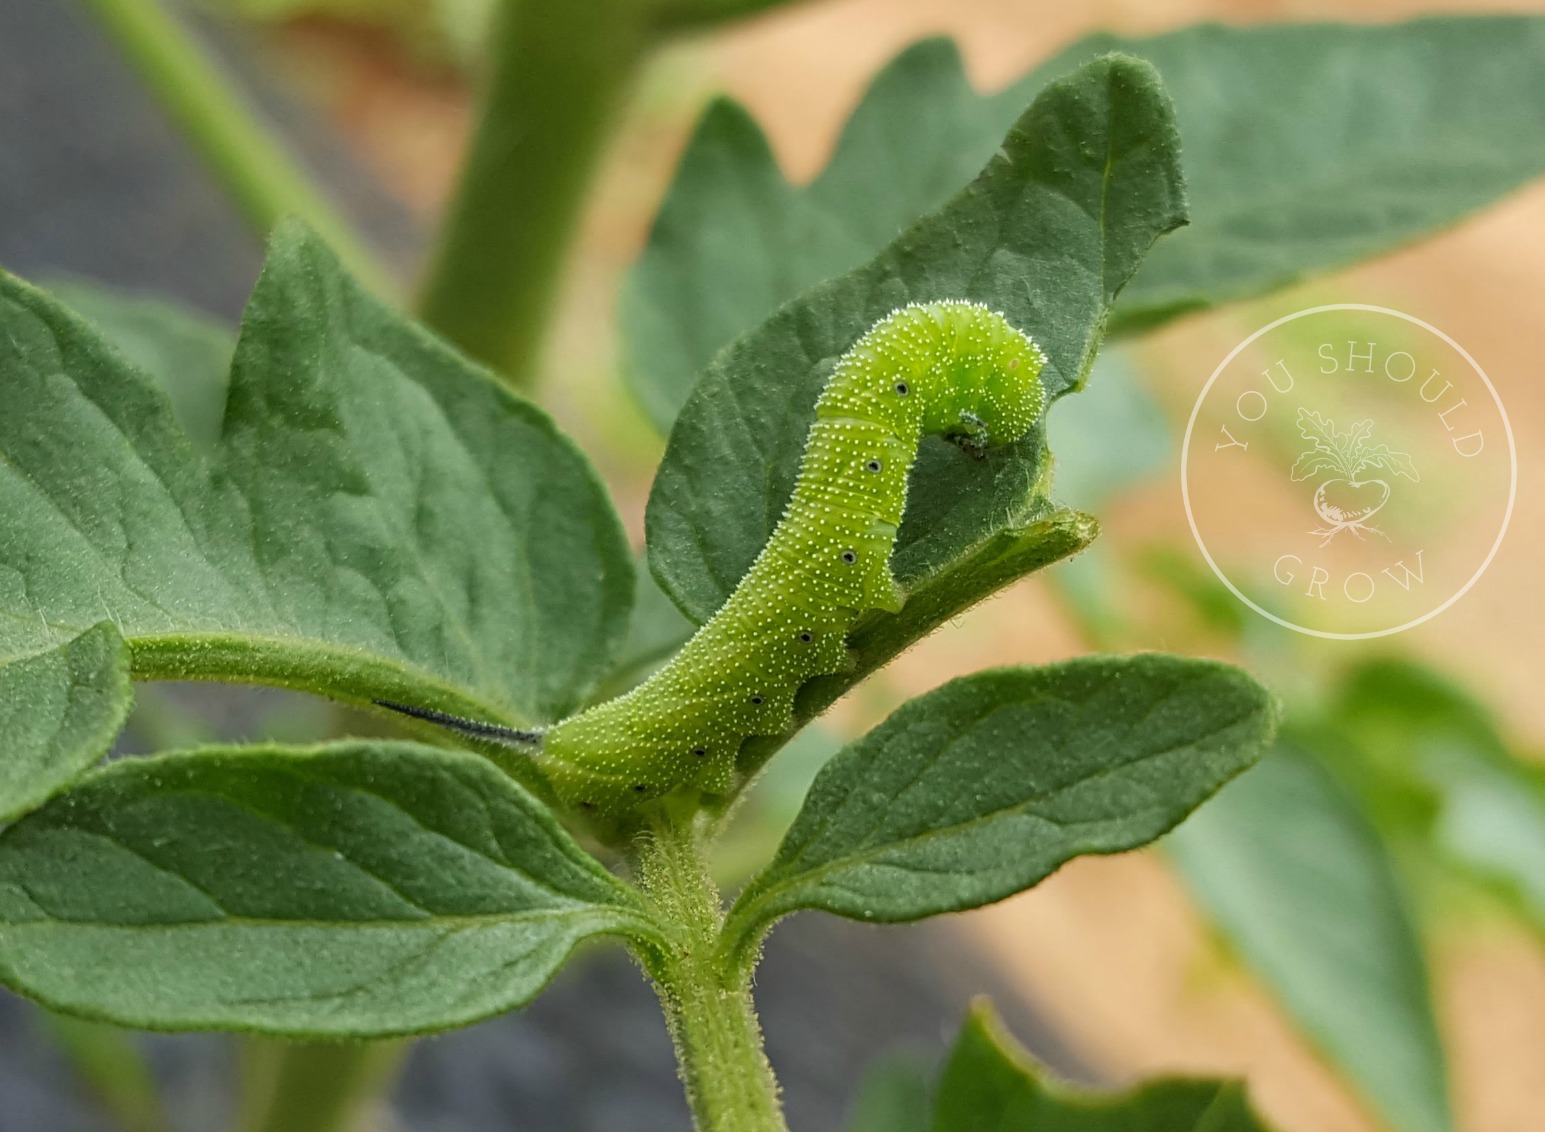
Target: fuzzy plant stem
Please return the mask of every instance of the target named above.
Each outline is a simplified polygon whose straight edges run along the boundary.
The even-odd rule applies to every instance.
[[[662,824],[643,837],[638,853],[642,885],[662,915],[682,927],[682,939],[674,950],[644,960],[665,1012],[696,1132],[787,1132],[773,1071],[766,1056],[747,974],[724,961],[719,949],[723,910],[719,894],[708,874],[703,854],[689,823],[677,826]]]
[[[481,112],[421,295],[420,313],[426,323],[519,389],[530,387],[567,253],[598,162],[650,43],[646,5],[636,0],[504,0],[497,15]]]

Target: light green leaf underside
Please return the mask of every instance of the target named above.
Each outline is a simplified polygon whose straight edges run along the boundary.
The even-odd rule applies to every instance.
[[[0,972],[8,985],[57,1009],[145,1028],[241,1028],[277,1034],[361,1037],[445,1029],[518,1006],[539,991],[578,942],[600,933],[653,934],[628,889],[582,851],[529,794],[479,757],[403,743],[350,743],[307,749],[268,747],[214,748],[112,764],[0,835]]]
[[[1235,951],[1271,990],[1308,1037],[1396,1132],[1452,1132],[1444,1056],[1434,1017],[1420,945],[1383,844],[1358,809],[1308,756],[1286,741],[1271,756],[1173,834],[1166,844],[1193,893]]]
[[[1485,16],[1426,19],[1390,26],[1311,24],[1235,28],[1206,24],[1151,38],[1092,37],[1073,46],[1000,93],[982,97],[969,88],[952,43],[930,40],[907,50],[880,74],[845,129],[829,166],[805,189],[786,183],[759,128],[739,106],[722,100],[707,112],[680,166],[646,251],[627,281],[622,314],[633,387],[661,429],[667,429],[709,359],[802,290],[861,265],[922,214],[942,204],[993,152],[1008,126],[1041,87],[1103,51],[1122,50],[1153,62],[1175,102],[1193,216],[1191,227],[1158,247],[1120,298],[1113,325],[1117,330],[1151,326],[1178,313],[1262,293],[1372,256],[1444,227],[1545,171],[1545,80],[1536,63],[1545,47],[1545,19]]]
[[[1501,733],[1490,711],[1440,672],[1414,661],[1380,658],[1358,665],[1344,678],[1332,718],[1338,733],[1355,743],[1361,758],[1327,764],[1361,771],[1352,784],[1386,839],[1398,841],[1407,853],[1425,853],[1424,865],[1435,855],[1447,870],[1502,897],[1536,931],[1545,935],[1545,773],[1537,759],[1514,753],[1513,743]]]
[[[1445,228],[1545,172],[1545,76],[1537,64],[1545,45],[1545,20],[1537,16],[1459,16],[1421,19],[1391,26],[1309,23],[1242,29],[1206,24],[1145,41],[1106,40],[1102,48],[1129,50],[1155,62],[1176,102],[1196,223],[1150,258],[1118,304],[1113,332],[1144,328],[1182,312],[1257,295],[1370,258]],[[1050,75],[1079,58],[1077,48],[1049,64]]]
[[[102,624],[50,651],[0,664],[0,824],[40,806],[106,754],[128,713],[132,700],[127,649],[111,624]]]
[[[647,520],[651,568],[687,615],[702,621],[718,608],[761,550],[788,501],[818,394],[837,358],[879,319],[905,302],[957,297],[982,302],[1031,332],[1050,360],[1041,377],[1052,399],[1080,383],[1092,359],[1111,301],[1154,239],[1185,220],[1176,139],[1169,104],[1150,66],[1113,55],[1049,87],[1011,128],[1000,150],[974,182],[895,239],[868,264],[806,291],[713,360],[678,419],[649,501]],[[893,560],[896,576],[909,587],[943,572],[983,539],[1046,516],[1044,427],[1037,426],[1025,439],[975,460],[942,441],[925,442],[911,476],[906,514]]]
[[[979,1000],[966,1019],[939,1082],[934,1108],[934,1132],[1268,1132],[1268,1128],[1251,1110],[1242,1082],[1190,1079],[1156,1079],[1119,1093],[1078,1092],[1051,1079],[1003,1028],[989,1004]]]
[[[1515,901],[1537,933],[1545,939],[1545,776],[1536,765],[1456,759],[1436,765],[1432,772],[1442,785],[1442,804],[1436,830],[1437,841],[1442,850],[1474,874]]]
[[[1274,727],[1275,710],[1267,692],[1238,669],[1212,662],[1148,654],[1131,658],[1090,658],[1037,669],[1000,669],[962,678],[904,705],[883,724],[832,759],[816,778],[801,812],[768,868],[748,885],[731,912],[726,934],[743,954],[773,920],[799,908],[816,908],[853,918],[885,922],[904,921],[990,903],[1032,886],[1077,854],[1127,851],[1160,836],[1259,756]]]
[[[205,459],[189,442],[156,384],[51,298],[9,276],[0,277],[0,393],[10,408],[0,423],[0,659],[46,648],[104,619],[113,619],[133,648],[136,676],[277,682],[354,699],[405,699],[494,718],[541,719],[563,715],[601,677],[625,628],[633,582],[624,535],[593,468],[547,417],[358,289],[315,237],[297,225],[281,227],[245,317],[217,448]]]

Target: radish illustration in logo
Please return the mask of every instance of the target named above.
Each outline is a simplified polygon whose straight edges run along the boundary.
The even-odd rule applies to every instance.
[[[1180,463],[1181,499],[1198,549],[1221,584],[1250,609],[1284,629],[1330,640],[1366,640],[1402,632],[1447,611],[1476,585],[1496,555],[1513,513],[1518,475],[1516,442],[1498,393],[1473,357],[1449,336],[1422,320],[1385,307],[1350,303],[1312,307],[1276,318],[1224,355],[1198,395],[1185,431]]]
[[[1391,492],[1390,483],[1378,478],[1360,479],[1362,472],[1380,468],[1419,483],[1420,477],[1409,454],[1392,451],[1387,445],[1368,443],[1374,426],[1372,420],[1357,422],[1346,432],[1336,432],[1334,422],[1307,408],[1300,408],[1298,420],[1299,433],[1313,445],[1300,455],[1291,472],[1294,483],[1331,472],[1338,474],[1319,482],[1313,501],[1315,512],[1326,525],[1309,532],[1320,537],[1322,547],[1343,531],[1350,531],[1361,540],[1365,531],[1389,537],[1368,522],[1388,502]]]

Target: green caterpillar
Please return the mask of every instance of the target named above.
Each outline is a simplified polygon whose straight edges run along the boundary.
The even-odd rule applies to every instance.
[[[1038,377],[1046,357],[1031,339],[984,306],[959,300],[903,306],[880,321],[843,356],[819,399],[791,501],[760,555],[725,603],[666,665],[632,691],[538,732],[521,732],[395,704],[384,705],[482,737],[541,748],[536,759],[564,803],[611,815],[685,786],[721,792],[731,784],[737,749],[748,735],[781,733],[792,727],[794,695],[807,680],[848,668],[847,635],[865,610],[899,611],[904,599],[888,565],[906,499],[907,477],[923,435],[940,434],[977,456],[987,445],[1015,441],[1041,416],[1045,397]]]

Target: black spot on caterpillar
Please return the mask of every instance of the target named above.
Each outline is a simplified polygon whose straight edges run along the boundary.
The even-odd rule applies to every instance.
[[[900,609],[903,599],[888,562],[905,506],[907,477],[923,435],[941,434],[973,455],[1023,436],[1041,416],[1045,398],[1039,379],[1045,356],[1030,338],[984,306],[959,300],[905,306],[875,324],[841,359],[819,399],[792,497],[761,554],[719,611],[654,676],[622,696],[563,721],[539,735],[386,704],[474,736],[521,747],[540,739],[539,765],[565,804],[615,814],[687,785],[718,792],[730,786],[739,745],[750,734],[780,734],[792,727],[794,694],[810,679],[848,667],[846,637],[862,611]]]

